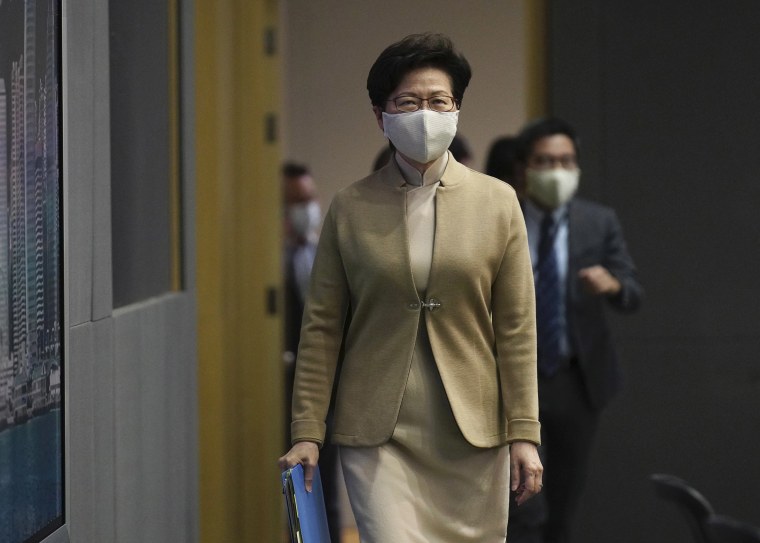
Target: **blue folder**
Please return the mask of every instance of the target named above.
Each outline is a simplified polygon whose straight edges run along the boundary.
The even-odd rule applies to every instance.
[[[285,496],[291,539],[291,543],[331,543],[328,527],[323,491],[318,467],[315,468],[314,477],[312,483],[312,492],[307,492],[305,488],[304,471],[300,464],[282,472],[283,492]]]

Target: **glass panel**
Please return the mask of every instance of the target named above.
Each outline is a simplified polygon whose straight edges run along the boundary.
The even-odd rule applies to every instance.
[[[0,2],[0,541],[11,543],[30,543],[40,541],[63,525],[64,517],[62,378],[63,374],[62,321],[62,213],[60,153],[60,2],[53,0],[28,0],[24,2]]]

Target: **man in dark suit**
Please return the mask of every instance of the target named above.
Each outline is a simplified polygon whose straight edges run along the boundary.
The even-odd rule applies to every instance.
[[[283,165],[282,173],[285,209],[285,235],[286,243],[284,255],[285,293],[285,351],[284,355],[286,390],[286,450],[290,448],[290,429],[293,382],[303,311],[318,239],[318,233],[322,218],[315,182],[308,168],[300,164],[289,162]],[[321,451],[319,463],[331,540],[336,543],[340,542],[340,509],[337,448],[327,441]]]
[[[285,213],[285,318],[285,344],[286,358],[292,358],[293,362],[297,353],[304,304],[309,285],[310,276],[318,239],[318,234],[321,221],[321,211],[317,195],[316,185],[308,168],[300,164],[289,162],[283,165],[282,172]]]
[[[519,508],[511,506],[508,537],[510,543],[556,543],[569,541],[572,521],[578,506],[589,467],[589,458],[601,411],[620,388],[620,368],[605,317],[606,306],[622,312],[633,312],[639,307],[642,291],[615,212],[610,208],[575,197],[580,174],[578,166],[579,142],[574,130],[568,123],[556,118],[536,121],[526,126],[517,138],[517,189],[522,198],[536,285],[540,422],[542,426],[542,444],[540,451],[545,469],[543,493]]]

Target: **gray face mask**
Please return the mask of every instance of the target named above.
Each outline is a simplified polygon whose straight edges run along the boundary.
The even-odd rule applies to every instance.
[[[315,199],[309,202],[298,204],[293,204],[288,207],[287,216],[290,225],[294,233],[301,238],[308,239],[315,235],[321,223],[322,218],[320,205]]]
[[[579,183],[580,169],[569,170],[562,168],[557,168],[550,170],[537,170],[529,168],[526,171],[526,193],[539,203],[548,208],[553,209],[557,208],[568,202],[576,193]]]
[[[457,131],[458,111],[446,112],[438,112],[425,109],[421,109],[413,112],[393,114],[382,113],[384,133],[400,153],[421,164],[426,164],[435,160],[443,155],[450,145]]]

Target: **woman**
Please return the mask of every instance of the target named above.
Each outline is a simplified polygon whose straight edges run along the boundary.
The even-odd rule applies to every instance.
[[[395,149],[394,157],[380,170],[337,193],[326,216],[314,265],[298,353],[291,430],[293,446],[279,461],[281,469],[302,463],[309,481],[325,436],[325,421],[334,381],[338,378],[332,439],[338,446],[350,501],[363,543],[420,541],[489,543],[505,541],[509,487],[516,491],[519,505],[541,489],[542,468],[536,449],[538,442],[534,289],[524,222],[514,191],[502,182],[465,168],[446,151],[455,133],[460,105],[471,74],[468,62],[443,35],[412,35],[386,48],[371,68],[367,84],[377,122]]]

